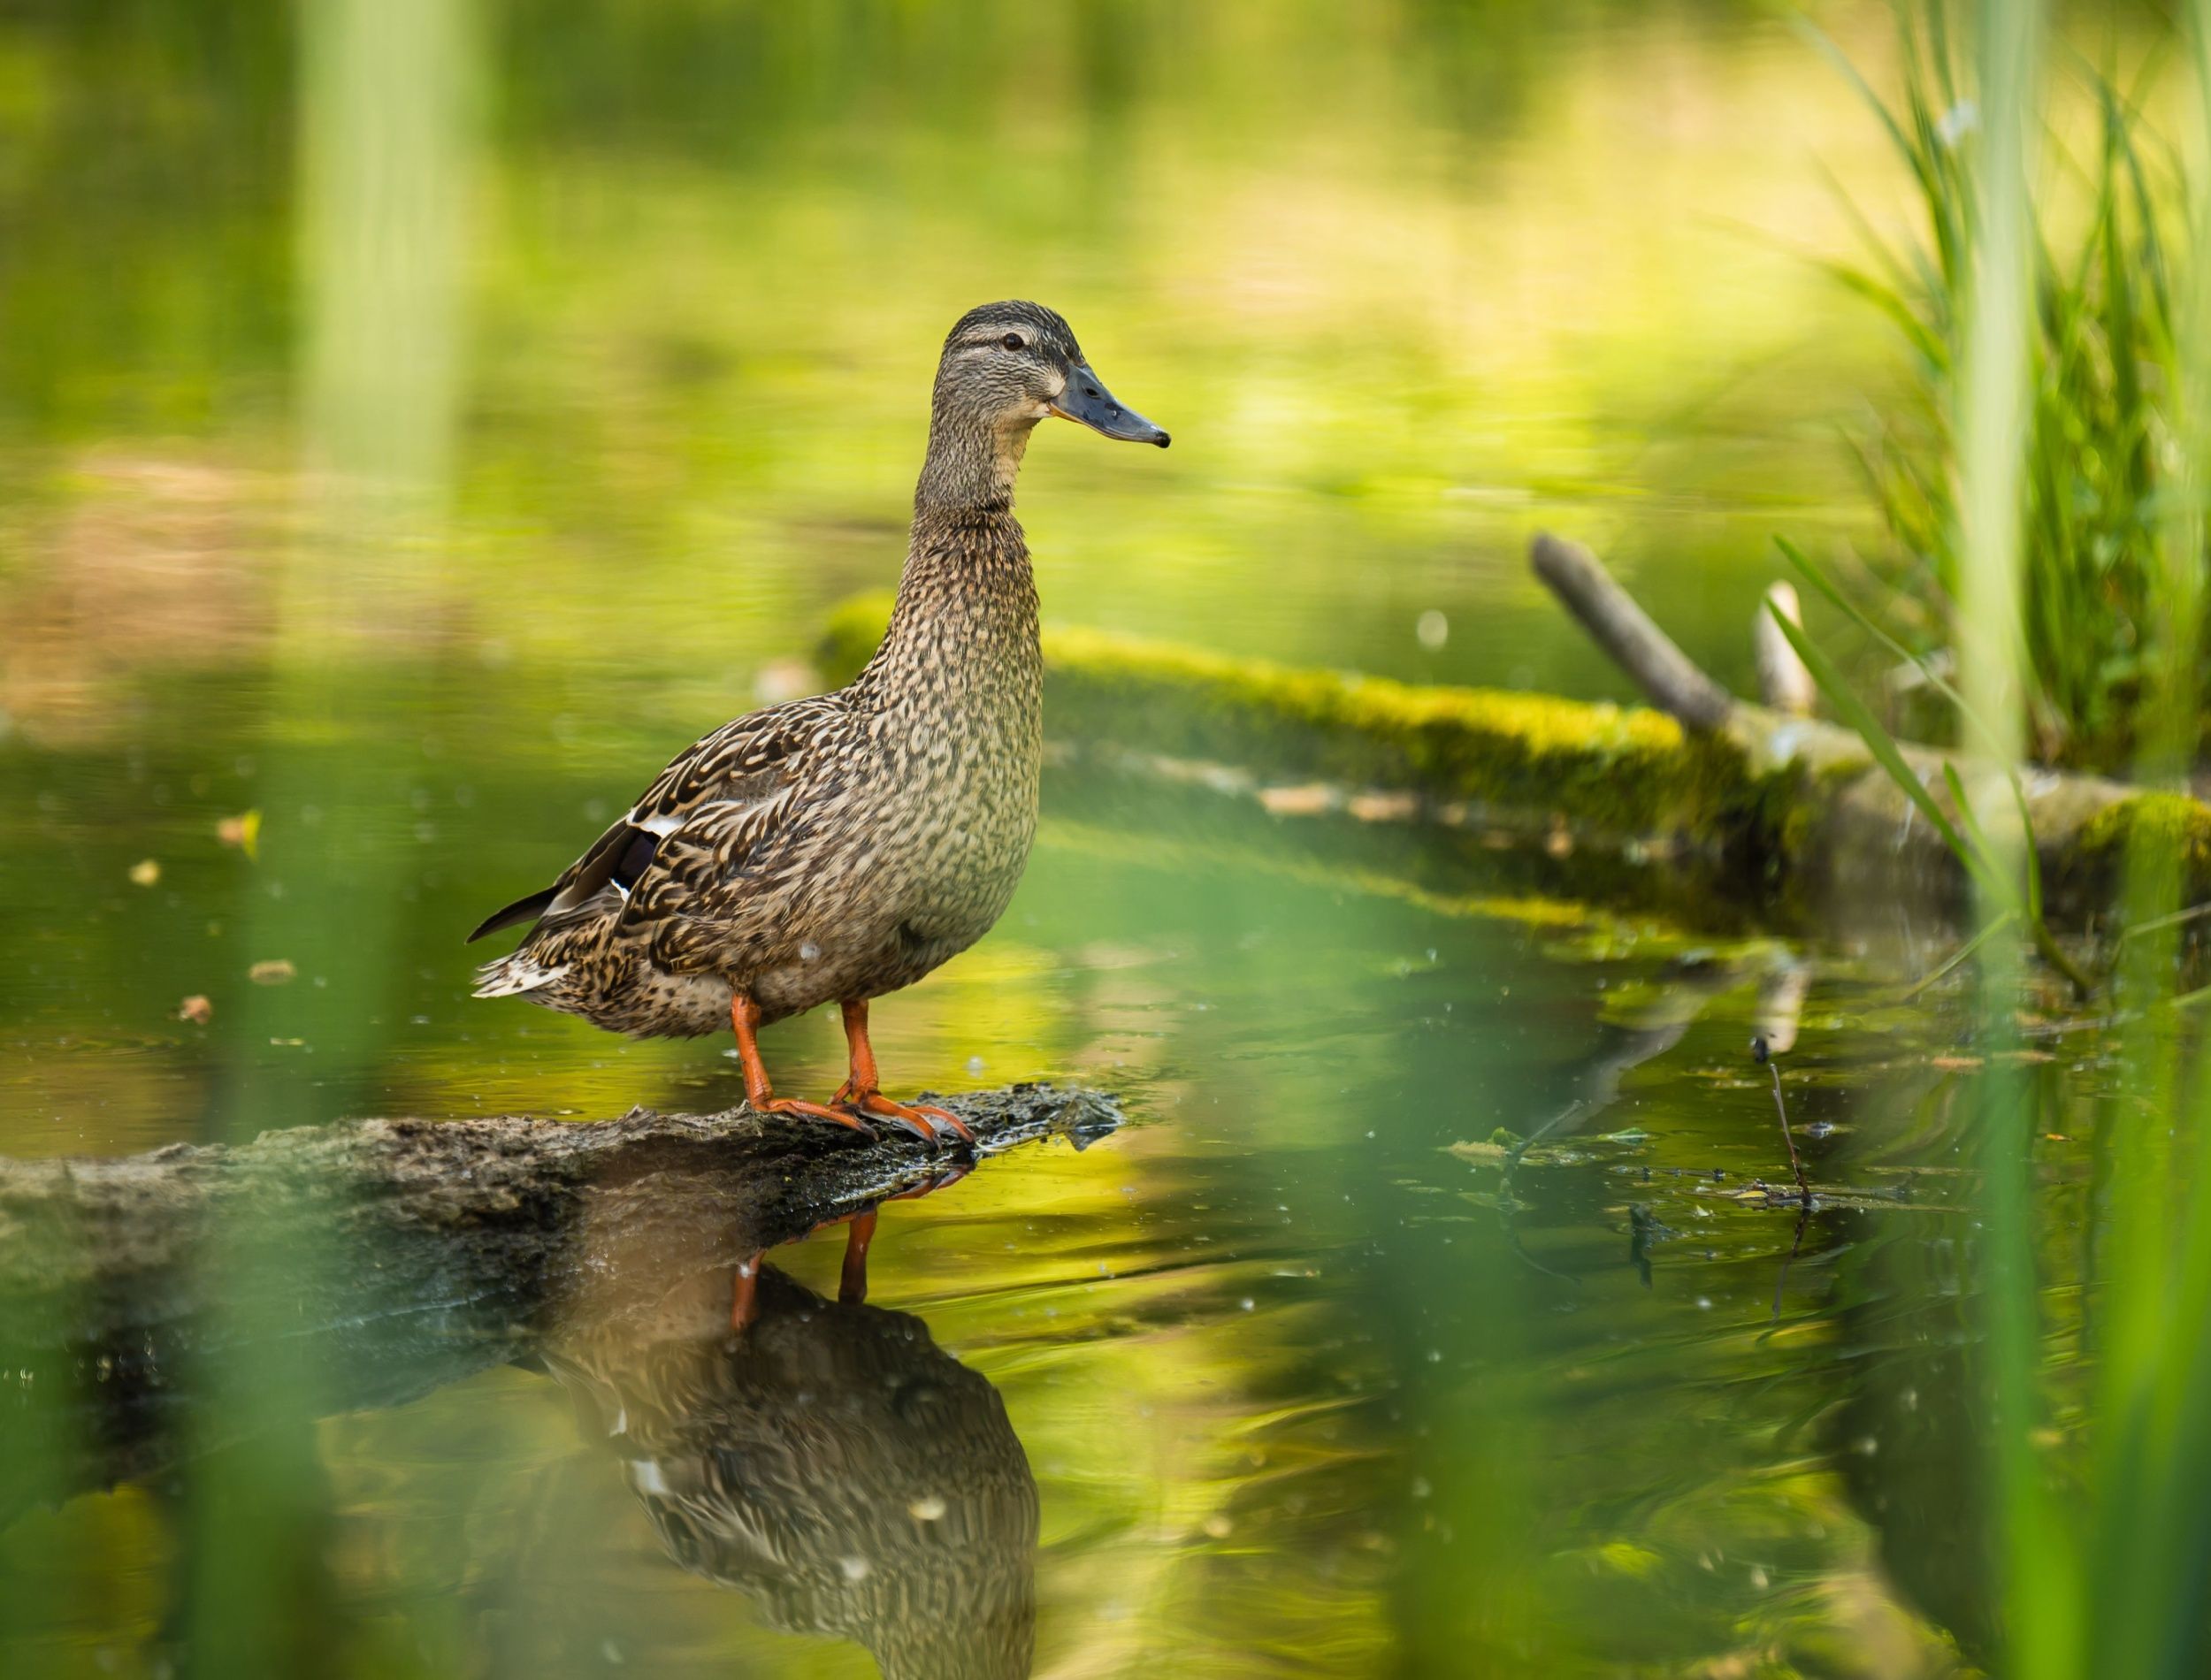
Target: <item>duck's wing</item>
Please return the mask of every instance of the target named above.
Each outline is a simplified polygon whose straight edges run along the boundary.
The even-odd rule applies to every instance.
[[[851,721],[832,695],[792,701],[734,721],[696,742],[674,759],[633,806],[551,885],[494,912],[469,935],[471,942],[501,928],[575,913],[611,890],[625,907],[643,892],[657,913],[678,913],[712,874],[722,879],[792,814],[827,737]]]

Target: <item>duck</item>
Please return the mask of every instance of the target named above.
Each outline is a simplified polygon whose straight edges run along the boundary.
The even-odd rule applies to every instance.
[[[870,1001],[913,984],[974,943],[1000,918],[1021,877],[1037,827],[1043,751],[1038,604],[1029,550],[1013,509],[1014,484],[1032,433],[1048,417],[1066,418],[1112,439],[1168,447],[1170,434],[1111,395],[1060,313],[1031,301],[1002,301],[968,310],[946,335],[934,379],[928,440],[894,611],[876,653],[847,687],[751,712],[679,752],[627,811],[552,882],[486,917],[469,940],[528,921],[520,945],[478,971],[476,997],[522,998],[633,1036],[698,1036],[731,1027],[750,1107],[758,1112],[822,1119],[872,1136],[880,1121],[931,1146],[972,1136],[949,1110],[886,1096],[868,1035]],[[761,1027],[831,1003],[839,1005],[848,1050],[848,1076],[826,1103],[776,1093],[758,1046]]]

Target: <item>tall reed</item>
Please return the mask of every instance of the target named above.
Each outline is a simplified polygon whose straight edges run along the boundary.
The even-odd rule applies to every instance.
[[[2166,144],[2121,88],[2061,57],[2054,78],[2085,81],[2096,117],[2093,157],[2047,172],[2036,200],[2054,209],[2023,208],[2019,240],[2026,273],[2024,450],[2007,489],[2022,525],[2017,673],[2033,755],[2046,762],[2117,771],[2128,763],[2156,668],[2180,631],[2160,610],[2170,574],[2159,559],[2172,481],[2179,373],[2172,292],[2174,229],[2184,194]],[[1918,238],[1899,248],[1861,218],[1865,259],[1832,263],[1832,272],[1898,327],[1911,358],[1909,391],[1855,447],[1891,540],[1873,565],[1891,591],[1884,607],[1910,642],[1953,655],[1977,630],[1971,612],[1959,465],[1973,441],[1958,434],[1978,305],[1972,293],[1982,158],[1997,141],[1994,111],[1962,74],[1943,3],[1898,6],[1901,90],[1894,104],[1881,98],[1831,43],[1821,43],[1860,89],[1907,171],[1922,224]],[[2203,657],[2200,636],[2179,645],[2192,661]]]
[[[2012,882],[1982,883],[1978,912],[1994,930],[1978,950],[1986,1071],[1978,1082],[1984,1388],[1988,1408],[1989,1555],[2001,1592],[2007,1647],[2001,1671],[2037,1680],[2124,1675],[2134,1680],[2200,1675],[2211,1664],[2211,1625],[2200,1589],[2211,1560],[2211,1058],[2170,1004],[2170,926],[2139,941],[2123,972],[2112,1092],[2099,1115],[2113,1170],[2093,1211],[2100,1280],[2082,1310],[2097,1350],[2093,1405],[2085,1436],[2052,1428],[2031,1195],[2047,1089],[2003,1053],[2015,1039],[2021,950],[2016,907],[2026,868],[2015,841],[1990,841]],[[1957,460],[1943,551],[1955,563],[1959,690],[1977,715],[2013,720],[2013,747],[2022,745],[2017,700],[2035,653],[2035,592],[2054,577],[2037,484],[2051,467],[2048,257],[2028,214],[2043,19],[2018,0],[1983,0],[1975,23],[1973,97],[1984,117],[1978,150],[1956,156],[1957,373],[1947,393]],[[2146,546],[2131,557],[2143,609],[2162,615],[2164,657],[2137,670],[2123,726],[2126,739],[2144,743],[2144,769],[2169,776],[2194,753],[2202,622],[2200,490],[2211,461],[2211,325],[2207,265],[2189,263],[2178,288],[2161,266],[2155,283],[2170,345],[2154,449],[2137,436],[2162,488]],[[2184,172],[2196,250],[2211,227],[2210,0],[2195,0],[2188,22],[2198,118]],[[2179,861],[2153,838],[2131,860],[2130,910],[2142,917],[2173,905]]]

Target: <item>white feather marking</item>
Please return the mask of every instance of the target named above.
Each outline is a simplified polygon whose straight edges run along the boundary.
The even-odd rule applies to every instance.
[[[567,964],[549,968],[518,952],[484,966],[478,972],[473,996],[480,998],[515,995],[538,989],[560,979],[567,971]]]

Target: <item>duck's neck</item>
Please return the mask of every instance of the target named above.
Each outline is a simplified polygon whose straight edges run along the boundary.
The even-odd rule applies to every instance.
[[[1037,659],[1037,600],[1024,534],[1011,511],[1013,486],[1031,425],[1000,431],[952,422],[939,409],[917,491],[909,547],[890,626],[860,685],[909,694],[927,692],[992,706],[1015,703],[1029,710],[1041,677]],[[884,673],[924,668],[942,681],[921,684],[887,683]]]
[[[928,517],[1011,513],[1014,484],[1035,420],[1023,417],[998,426],[952,405],[941,387],[934,402],[929,447],[915,493],[916,523]]]

